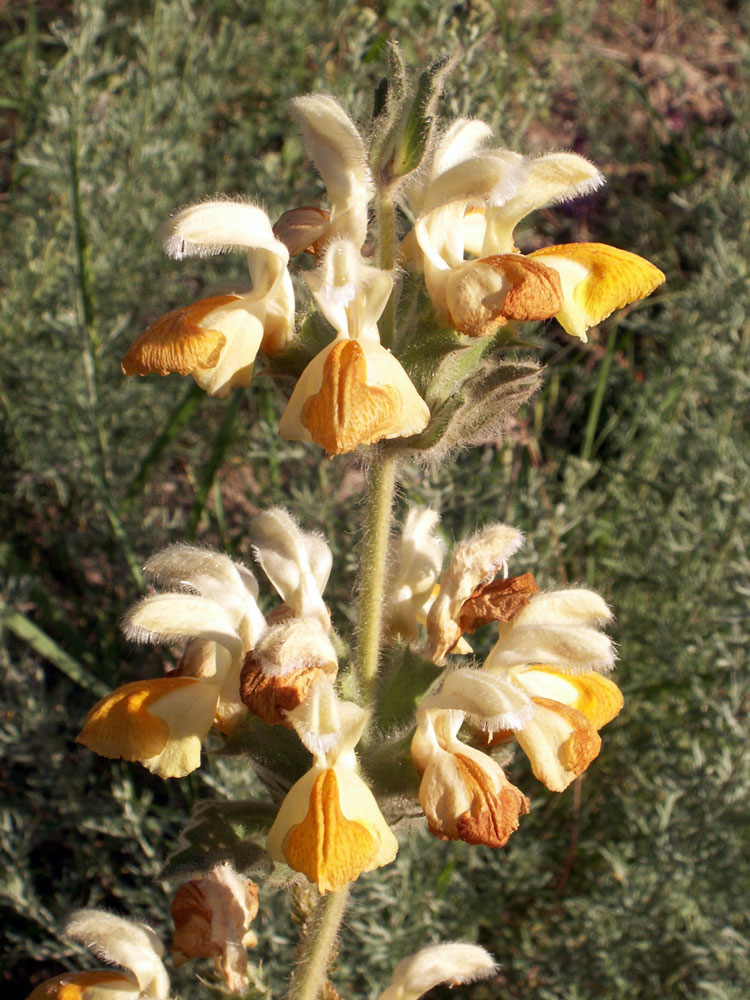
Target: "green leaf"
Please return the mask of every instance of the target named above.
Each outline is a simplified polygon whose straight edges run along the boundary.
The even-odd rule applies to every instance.
[[[406,110],[405,105],[406,85],[406,67],[397,42],[392,42],[389,46],[389,70],[387,78],[381,81],[375,93],[374,110],[374,132],[370,147],[370,164],[373,174],[387,185],[391,182],[392,163],[398,138],[402,128]]]
[[[420,75],[415,94],[405,121],[402,135],[394,161],[393,176],[399,178],[406,176],[420,165],[427,151],[434,124],[435,109],[446,79],[457,62],[457,54],[449,57],[442,56]]]
[[[100,697],[105,696],[108,692],[108,687],[104,684],[64,650],[49,636],[25,615],[11,608],[0,598],[0,627],[6,628],[31,647],[40,655],[76,683]]]
[[[228,862],[241,874],[269,873],[273,866],[270,855],[254,841],[240,838],[224,816],[231,803],[209,802],[198,806],[189,824],[181,834],[178,848],[167,860],[161,872],[163,878],[207,873],[217,864]]]
[[[229,737],[225,738],[220,748],[212,752],[227,755],[248,755],[251,759],[253,768],[274,799],[280,801],[295,782],[309,770],[312,764],[312,757],[302,744],[294,731],[283,726],[270,726],[255,716],[249,715],[244,723],[240,724]]]
[[[536,362],[527,360],[497,363],[486,359],[480,372],[466,380],[459,390],[448,398],[433,411],[429,424],[420,434],[404,440],[398,440],[386,446],[410,457],[429,461],[442,459],[450,450],[479,444],[500,436],[510,418],[537,390],[541,383],[541,368]]]

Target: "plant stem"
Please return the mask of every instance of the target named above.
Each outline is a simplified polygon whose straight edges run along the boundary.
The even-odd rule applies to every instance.
[[[374,684],[378,668],[387,553],[392,513],[393,497],[396,478],[396,462],[393,456],[386,453],[370,468],[368,483],[367,512],[364,536],[362,542],[362,556],[359,589],[360,593],[359,630],[355,668],[355,676],[363,698],[368,702],[372,701]]]
[[[292,978],[287,1000],[316,1000],[320,996],[327,979],[328,970],[348,900],[349,886],[321,897],[305,926],[305,935],[303,939],[299,959]]]

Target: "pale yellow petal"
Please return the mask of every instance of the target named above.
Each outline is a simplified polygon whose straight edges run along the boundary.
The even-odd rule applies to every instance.
[[[302,377],[296,386],[279,426],[280,436],[294,440],[312,440],[325,448],[329,455],[346,453],[361,445],[370,444],[383,439],[411,435],[423,429],[429,420],[429,408],[419,396],[399,362],[377,342],[340,339],[325,350],[322,366],[318,357],[311,362],[309,378]]]
[[[101,700],[89,713],[77,741],[102,756],[140,762],[149,769],[163,777],[180,777],[198,767],[200,757],[200,746],[210,727],[216,710],[219,688],[200,679],[188,677],[166,677],[127,684]]]
[[[534,698],[535,711],[532,721],[514,735],[528,757],[535,777],[551,791],[562,792],[597,756],[601,747],[601,739],[586,715],[559,702],[543,698]]]
[[[510,253],[514,250],[514,229],[523,218],[533,211],[556,202],[562,202],[591,192],[604,184],[604,178],[595,166],[578,154],[566,152],[548,154],[525,160],[525,179],[516,193],[503,206],[490,208],[487,213],[482,255]]]
[[[321,893],[338,890],[365,872],[390,862],[397,852],[397,842],[382,818],[373,796],[354,772],[341,768],[342,788],[335,768],[310,772],[293,787],[286,799],[268,836],[267,847],[274,858],[284,861],[317,885]]]
[[[240,296],[224,295],[201,300],[189,306],[172,311],[154,322],[138,337],[122,361],[122,372],[128,375],[165,374],[174,373],[188,375],[199,369],[210,368],[217,363],[226,339],[221,331],[203,323],[214,310],[237,300]]]
[[[264,326],[261,317],[265,316],[266,306],[246,296],[226,295],[202,300],[188,307],[173,311],[155,322],[137,339],[121,363],[124,374],[191,374],[202,389],[212,396],[224,397],[236,386],[250,385],[254,362],[264,336]]]
[[[552,246],[528,255],[560,273],[565,303],[557,318],[567,333],[585,341],[587,329],[599,323],[614,311],[632,302],[646,297],[665,281],[665,274],[641,256],[597,242]]]
[[[530,669],[514,672],[513,679],[533,698],[545,698],[568,706],[584,714],[595,729],[599,730],[618,715],[624,704],[623,694],[615,683],[597,672],[592,672],[574,675],[560,672],[549,666],[539,665]]]

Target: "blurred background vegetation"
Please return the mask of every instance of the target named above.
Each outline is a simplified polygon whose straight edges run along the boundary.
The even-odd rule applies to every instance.
[[[242,257],[173,263],[162,256],[155,231],[172,210],[218,192],[259,198],[273,219],[290,205],[314,202],[322,192],[284,108],[293,94],[324,89],[364,121],[390,38],[396,38],[413,68],[459,45],[463,55],[448,84],[442,112],[485,118],[501,143],[527,153],[570,147],[601,166],[609,184],[588,200],[534,215],[522,246],[593,238],[652,258],[669,276],[661,293],[603,325],[584,346],[545,329],[546,388],[506,436],[435,472],[411,472],[403,497],[439,506],[449,538],[490,519],[510,519],[530,536],[512,569],[533,571],[543,587],[574,580],[598,588],[614,606],[626,710],[606,731],[602,756],[576,788],[555,797],[534,782],[519,756],[511,776],[532,795],[532,813],[502,852],[412,837],[393,866],[357,882],[335,977],[345,995],[375,996],[396,960],[431,940],[459,937],[486,945],[502,964],[497,982],[458,990],[454,996],[582,1000],[619,997],[741,1000],[750,981],[749,675],[744,657],[748,594],[748,278],[750,274],[750,157],[747,4],[710,0],[516,0],[375,0],[365,3],[282,0],[119,0],[6,2],[0,6],[2,284],[0,384],[2,755],[0,766],[0,912],[6,936],[0,966],[3,996],[16,1000],[44,977],[86,962],[58,937],[59,921],[71,908],[94,904],[149,919],[168,937],[167,887],[158,872],[197,796],[226,794],[232,773],[214,760],[184,781],[163,783],[140,767],[98,758],[73,742],[88,707],[114,684],[159,673],[167,653],[126,646],[117,619],[142,589],[139,567],[148,554],[171,541],[194,537],[251,560],[245,525],[257,509],[284,502],[307,528],[324,527],[339,559],[327,596],[345,628],[363,475],[347,457],[321,463],[309,449],[276,439],[277,396],[264,379],[224,402],[204,398],[180,379],[124,379],[118,361],[145,324],[243,270]],[[282,898],[263,888],[258,928],[263,977],[273,983],[287,973],[297,935]],[[197,996],[192,970],[175,980],[184,997]]]

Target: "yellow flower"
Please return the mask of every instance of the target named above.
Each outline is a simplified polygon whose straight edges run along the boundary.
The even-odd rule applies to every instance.
[[[423,430],[429,421],[430,411],[417,392],[400,363],[380,342],[377,323],[391,293],[393,280],[390,274],[364,263],[355,244],[345,241],[330,243],[320,268],[305,277],[320,310],[336,331],[337,337],[309,363],[297,383],[279,425],[280,436],[292,440],[314,441],[326,449],[329,456],[350,452],[360,445],[372,444],[380,440],[411,435]]]
[[[664,282],[665,276],[658,268],[640,256],[608,245],[596,243],[582,243],[547,247],[530,254],[527,259],[534,260],[559,274],[563,299],[562,307],[555,317],[567,333],[586,342],[587,330],[608,317],[613,311],[648,295]]]
[[[100,959],[120,966],[129,971],[121,972],[103,970],[79,973],[67,973],[44,982],[34,989],[26,1000],[167,1000],[169,992],[169,980],[161,960],[164,952],[161,942],[146,925],[102,911],[91,909],[78,911],[69,919],[64,930],[65,937],[85,943]]]
[[[459,740],[457,734],[465,719],[489,730],[518,730],[531,716],[531,700],[518,688],[484,675],[481,671],[459,670],[448,675],[439,695],[422,698],[417,715],[417,728],[412,743],[412,758],[422,778],[419,793],[420,804],[427,818],[429,831],[438,838],[502,848],[519,824],[519,817],[529,811],[528,799],[508,780],[499,764],[489,756]]]
[[[124,374],[173,373],[192,375],[197,384],[211,396],[226,397],[234,386],[249,386],[257,353],[262,348],[266,354],[273,355],[286,346],[294,331],[294,299],[291,279],[286,269],[289,257],[286,246],[274,237],[269,219],[262,210],[252,205],[225,201],[199,204],[180,212],[167,226],[165,245],[167,252],[178,259],[191,255],[217,253],[230,248],[246,248],[252,287],[250,291],[210,297],[171,312],[154,322],[137,339],[122,361]]]
[[[614,662],[614,651],[610,640],[596,626],[611,619],[611,614],[605,602],[593,592],[581,588],[535,595],[512,621],[500,626],[500,638],[484,664],[483,670],[518,687],[530,698],[534,710],[527,722],[513,733],[497,733],[493,741],[513,735],[527,755],[535,775],[549,790],[561,792],[594,760],[600,751],[601,741],[597,731],[614,718],[622,708],[624,698],[616,685],[598,671],[611,669]]]
[[[242,642],[230,618],[219,603],[199,596],[176,594],[163,594],[144,600],[127,614],[124,626],[126,635],[137,640],[170,642],[197,638],[216,644],[213,674],[208,676],[172,676],[133,682],[117,689],[97,703],[90,711],[77,741],[102,756],[140,762],[149,770],[164,778],[185,776],[200,765],[201,746],[215,718],[223,686],[236,664],[237,682],[241,664]]]
[[[267,849],[275,860],[284,862],[316,884],[321,893],[338,890],[361,874],[391,862],[396,856],[398,843],[383,817],[372,793],[357,772],[354,750],[366,722],[367,713],[353,703],[338,701],[329,680],[316,682],[306,702],[287,714],[303,743],[314,756],[313,766],[291,789],[284,800],[266,841]]]
[[[194,592],[164,593],[145,598],[127,613],[122,626],[127,637],[134,641],[169,643],[190,640],[179,671],[167,677],[133,682],[115,690],[92,708],[77,740],[103,756],[141,762],[149,770],[163,777],[182,777],[199,766],[202,743],[213,723],[228,730],[246,710],[239,699],[239,678],[243,654],[267,628],[256,602],[258,590],[254,576],[244,567],[220,553],[187,545],[174,545],[151,558],[143,569],[152,580]]]
[[[504,323],[556,317],[568,333],[586,341],[586,331],[616,310],[651,293],[665,279],[661,271],[637,255],[601,244],[576,244],[539,250],[526,256],[520,254],[513,238],[518,223],[531,211],[595,191],[604,181],[598,170],[582,157],[572,153],[555,153],[529,159],[503,149],[476,153],[477,142],[487,139],[477,123],[465,122],[450,130],[444,141],[448,149],[438,148],[429,181],[418,192],[419,215],[413,232],[421,254],[412,254],[423,266],[427,288],[441,318],[463,333],[473,337],[489,335]],[[494,169],[496,186],[490,187]]]

